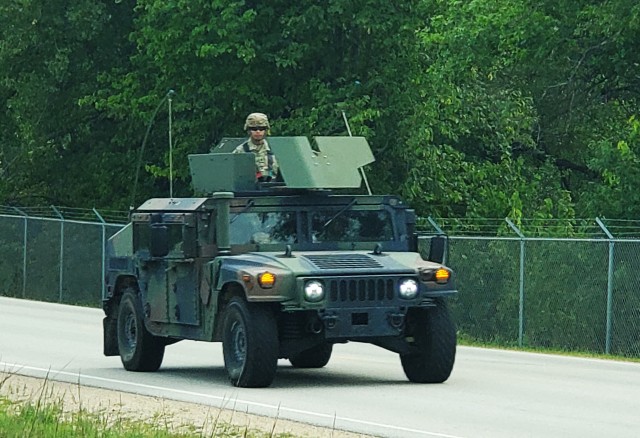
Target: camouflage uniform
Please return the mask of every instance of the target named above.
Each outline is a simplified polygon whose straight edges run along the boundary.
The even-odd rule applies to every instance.
[[[234,151],[234,153],[238,153],[251,152],[255,154],[256,167],[257,177],[265,176],[269,176],[273,177],[277,174],[278,166],[275,156],[272,155],[272,162],[270,167],[269,164],[269,157],[270,149],[266,140],[264,140],[262,144],[258,145],[255,144],[249,139],[238,146]],[[248,146],[248,151],[244,149]]]
[[[275,157],[271,152],[268,143],[264,138],[260,144],[254,143],[253,139],[249,138],[235,149],[233,153],[241,153],[250,152],[255,154],[256,168],[256,178],[259,180],[270,180],[276,176],[278,171],[278,164]],[[270,127],[267,116],[261,113],[253,113],[248,116],[244,127],[247,131],[252,127],[266,127],[265,136],[266,136]]]

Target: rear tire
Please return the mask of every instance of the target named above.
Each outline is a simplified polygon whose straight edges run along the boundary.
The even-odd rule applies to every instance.
[[[411,314],[407,321],[408,335],[413,337],[411,345],[417,348],[417,352],[409,354],[400,355],[402,366],[407,377],[411,382],[422,383],[442,383],[449,378],[454,364],[456,351],[456,329],[445,302],[442,300],[438,300],[436,307],[417,311]]]
[[[232,385],[239,387],[268,387],[272,382],[276,373],[279,348],[277,325],[276,317],[271,310],[264,306],[245,302],[242,298],[235,297],[228,304],[225,311],[223,325],[223,351],[225,367]]]
[[[289,360],[293,367],[298,368],[321,368],[327,365],[331,357],[333,344],[323,343],[312,348],[301,352],[290,357]]]
[[[164,356],[165,346],[163,339],[155,337],[148,332],[144,325],[144,320],[140,298],[135,292],[127,291],[123,295],[118,308],[117,327],[117,337],[119,352],[124,368],[130,371],[156,371],[161,365]]]

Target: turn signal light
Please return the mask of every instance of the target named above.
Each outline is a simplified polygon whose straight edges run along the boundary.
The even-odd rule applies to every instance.
[[[263,273],[258,275],[258,282],[260,286],[261,287],[265,289],[272,288],[275,282],[276,278],[275,274],[269,272],[265,272]]]
[[[450,272],[443,268],[439,268],[435,273],[435,278],[437,283],[445,283],[449,281],[450,276]]]

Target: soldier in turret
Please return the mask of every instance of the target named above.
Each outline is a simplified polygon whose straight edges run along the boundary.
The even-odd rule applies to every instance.
[[[278,171],[278,163],[268,144],[266,137],[269,132],[270,126],[267,115],[261,113],[252,113],[247,116],[244,126],[245,130],[250,137],[235,149],[233,153],[254,153],[256,162],[256,180],[263,182],[268,182],[274,180]]]

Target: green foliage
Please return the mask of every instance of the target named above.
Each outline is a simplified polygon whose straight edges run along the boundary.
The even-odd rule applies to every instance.
[[[371,139],[382,138],[382,144],[390,142],[402,118],[397,87],[408,86],[410,72],[402,70],[398,63],[410,58],[416,46],[411,43],[417,20],[411,16],[411,5],[397,6],[379,0],[356,4],[342,0],[334,0],[321,7],[310,1],[297,2],[277,1],[257,8],[244,1],[213,2],[191,1],[187,7],[181,2],[145,1],[137,4],[135,24],[131,37],[138,49],[126,74],[119,68],[102,75],[103,87],[86,101],[116,120],[137,119],[141,124],[150,118],[153,109],[169,88],[177,91],[174,108],[176,174],[185,190],[188,182],[185,154],[206,151],[222,137],[244,135],[241,128],[247,113],[257,110],[267,113],[272,121],[272,133],[278,135],[346,134],[341,111],[348,115],[355,135],[364,135]],[[143,159],[145,169],[158,177],[167,175],[159,169],[168,165],[166,139],[159,133],[164,129],[154,129]],[[156,125],[166,121],[166,111],[160,111]]]
[[[41,202],[74,205],[80,200],[84,203],[113,202],[113,193],[101,196],[92,186],[118,190],[118,181],[113,178],[113,166],[109,172],[109,178],[101,179],[105,172],[97,168],[120,161],[103,162],[100,151],[111,148],[109,129],[114,127],[101,120],[101,115],[78,104],[78,100],[95,89],[97,75],[121,56],[118,51],[127,34],[126,4],[58,0],[54,1],[29,0],[20,2],[19,8],[13,1],[0,4],[0,86],[1,106],[0,155],[2,182],[0,193],[6,201],[26,203]],[[110,156],[117,151],[110,150]]]
[[[276,0],[260,5],[248,0],[161,0],[89,2],[26,0],[0,6],[0,199],[9,202],[125,208],[152,196],[166,196],[172,173],[176,196],[190,195],[186,154],[207,151],[223,136],[241,136],[244,116],[254,110],[269,114],[275,135],[327,135],[348,133],[341,114],[346,113],[353,134],[368,137],[378,161],[367,169],[374,191],[405,195],[421,215],[480,217],[553,217],[567,220],[580,215],[623,217],[637,214],[637,121],[640,6],[624,0],[596,3],[584,0],[528,1],[515,4],[485,0],[472,1],[414,0],[407,2],[329,0],[325,2]],[[168,120],[168,90],[176,90],[172,103],[173,168],[169,171]]]
[[[609,217],[637,217],[640,212],[640,123],[635,116],[631,116],[626,125],[615,131],[604,131],[599,134],[590,142],[589,147],[591,154],[589,165],[601,175],[601,182],[594,185],[593,189],[583,199],[590,214]]]

